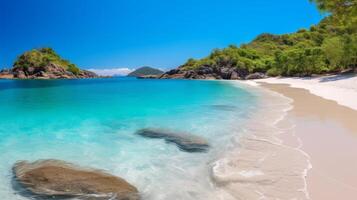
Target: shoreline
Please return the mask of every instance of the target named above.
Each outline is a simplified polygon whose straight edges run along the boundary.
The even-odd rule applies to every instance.
[[[309,79],[284,78],[280,79],[274,78],[243,81],[230,81],[251,90],[260,92],[263,103],[270,102],[282,103],[289,99],[290,108],[273,105],[269,106],[249,118],[247,127],[248,131],[239,140],[239,147],[225,155],[212,165],[212,177],[214,182],[232,195],[238,199],[277,199],[315,199],[319,200],[352,199],[357,196],[357,174],[355,170],[357,166],[355,159],[357,155],[357,125],[355,121],[357,114],[354,105],[353,99],[357,99],[357,84],[349,85],[357,80],[356,76],[345,76],[336,78],[336,76],[328,76]],[[281,174],[275,172],[287,169],[287,161],[296,156],[293,151],[289,152],[292,157],[283,157],[284,159],[276,160],[277,164],[271,168],[273,176],[268,176],[264,171],[267,165],[257,165],[258,157],[251,152],[247,154],[247,149],[257,154],[257,147],[266,151],[270,149],[260,145],[263,140],[256,138],[263,137],[269,137],[265,142],[275,143],[283,148],[296,150],[306,158],[305,169],[300,165],[301,176],[304,186],[294,192],[291,187],[299,188],[295,179],[284,182],[291,188],[284,188],[284,184],[278,188],[266,190],[264,183],[269,183],[273,188],[277,177],[283,178]],[[276,129],[270,129],[258,123],[264,120],[271,123]],[[332,79],[327,83],[318,86],[317,80],[325,79]],[[273,100],[266,97],[274,93],[281,97]],[[351,91],[350,96],[344,96],[342,92],[348,86],[347,91]],[[305,191],[305,196],[301,195],[297,191]],[[250,165],[245,165],[250,158]],[[266,115],[271,117],[263,117],[258,115]],[[253,144],[246,145],[250,140]],[[324,93],[327,89],[331,93]],[[300,164],[305,160],[298,160]]]
[[[293,104],[294,108],[288,112],[288,119],[295,123],[294,134],[301,140],[300,144],[295,143],[287,138],[283,140],[288,144],[301,146],[302,150],[309,154],[311,158],[312,168],[307,175],[307,189],[312,199],[323,200],[345,199],[347,200],[352,199],[357,196],[357,174],[355,170],[357,167],[357,162],[354,161],[357,156],[357,126],[355,122],[357,118],[357,112],[350,107],[342,106],[331,100],[328,100],[310,93],[307,89],[293,88],[285,84],[263,84],[262,86],[282,94],[294,100]]]
[[[238,199],[248,199],[252,200],[259,199],[310,199],[307,189],[306,180],[306,176],[307,172],[311,167],[309,156],[298,147],[290,146],[284,143],[280,136],[283,135],[293,137],[291,130],[295,127],[286,120],[287,113],[292,109],[292,99],[286,97],[274,91],[261,87],[257,87],[253,84],[230,81],[240,87],[245,87],[253,92],[260,100],[256,113],[252,114],[243,128],[243,136],[232,139],[238,141],[238,147],[228,152],[218,160],[212,164],[212,179],[218,186],[223,188],[233,196]]]

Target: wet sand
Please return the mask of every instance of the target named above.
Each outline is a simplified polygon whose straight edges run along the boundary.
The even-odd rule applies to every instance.
[[[294,100],[292,103],[293,107],[288,113],[286,120],[282,121],[278,126],[285,126],[284,123],[296,124],[292,134],[283,134],[279,136],[287,146],[298,147],[309,155],[312,166],[307,175],[307,190],[309,194],[309,198],[315,200],[352,200],[357,199],[357,111],[344,106],[338,105],[336,102],[322,98],[312,94],[306,90],[293,88],[283,84],[265,84],[264,82],[263,86]]]
[[[236,199],[243,200],[273,200],[277,199],[288,200],[292,199],[299,200],[305,200],[309,199],[306,186],[306,176],[307,172],[310,167],[309,156],[300,149],[298,145],[289,145],[282,142],[281,136],[289,136],[290,140],[294,141],[292,130],[294,130],[294,124],[290,123],[286,118],[288,110],[292,109],[292,100],[276,92],[258,87],[246,86],[257,95],[258,100],[256,110],[250,114],[243,126],[237,128],[237,137],[232,140],[236,147],[224,154],[220,159],[213,163],[212,170],[212,178],[217,185],[222,187]]]

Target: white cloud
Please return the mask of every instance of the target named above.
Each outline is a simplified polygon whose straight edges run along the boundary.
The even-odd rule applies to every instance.
[[[134,70],[127,68],[107,68],[105,69],[88,69],[88,71],[91,71],[99,75],[104,76],[124,76],[128,74]]]

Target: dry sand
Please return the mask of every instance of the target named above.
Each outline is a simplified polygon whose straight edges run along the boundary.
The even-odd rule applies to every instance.
[[[279,84],[288,84],[294,88],[300,88],[305,89],[316,95],[324,98],[330,100],[336,101],[338,104],[357,110],[357,74],[348,74],[344,75],[340,75],[320,76],[316,77],[296,78],[271,78],[249,81],[255,83],[257,82],[261,82]]]
[[[312,169],[307,173],[307,189],[309,194],[309,198],[315,200],[353,200],[357,199],[357,111],[347,107],[339,105],[334,101],[328,100],[312,94],[308,91],[304,89],[291,88],[287,85],[279,84],[263,84],[263,86],[272,90],[280,93],[289,98],[293,99],[293,109],[289,111],[286,119],[279,124],[282,126],[289,121],[296,126],[294,129],[295,139],[289,135],[281,135],[284,144],[294,147],[299,147],[310,156],[310,161],[312,165]],[[339,99],[350,98],[348,97],[339,96]],[[345,99],[349,103],[352,99]],[[357,101],[356,97],[353,101]]]

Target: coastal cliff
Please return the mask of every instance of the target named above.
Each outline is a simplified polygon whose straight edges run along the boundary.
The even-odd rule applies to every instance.
[[[75,64],[73,64],[68,61],[61,58],[53,49],[49,48],[41,48],[39,49],[34,49],[26,52],[19,56],[11,69],[4,69],[0,71],[0,78],[9,79],[66,79],[89,78],[96,78],[100,76],[92,72],[78,68]]]

